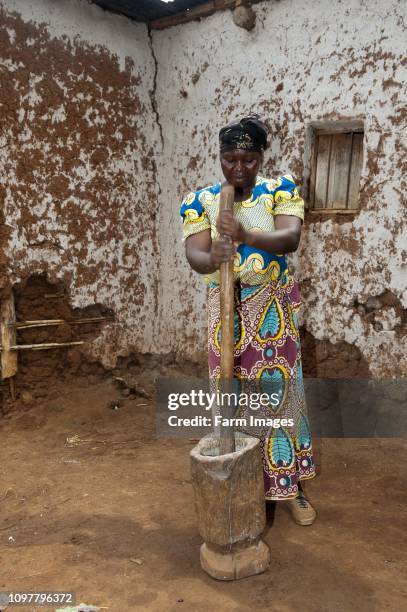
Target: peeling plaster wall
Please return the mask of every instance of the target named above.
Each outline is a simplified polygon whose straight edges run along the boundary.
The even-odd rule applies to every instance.
[[[219,180],[217,130],[233,116],[255,110],[268,121],[273,143],[266,155],[264,173],[272,175],[289,170],[305,188],[308,174],[306,133],[311,120],[362,119],[365,127],[364,158],[360,196],[360,211],[354,218],[307,215],[300,250],[290,260],[303,292],[302,321],[311,345],[315,341],[337,346],[342,359],[350,344],[374,376],[405,375],[407,335],[400,324],[400,310],[407,307],[405,215],[402,131],[405,127],[404,2],[275,0],[256,4],[257,25],[250,33],[233,25],[230,12],[218,13],[207,19],[157,32],[81,0],[51,1],[0,0],[0,78],[0,293],[34,274],[46,272],[49,282],[64,281],[74,309],[98,303],[112,310],[117,317],[85,350],[106,366],[114,366],[117,356],[136,352],[177,353],[181,358],[206,358],[205,290],[201,277],[190,270],[184,258],[178,203],[186,192]]]
[[[365,127],[364,160],[360,190],[360,211],[354,218],[307,216],[300,249],[290,260],[303,292],[302,323],[316,340],[330,340],[333,344],[345,342],[358,348],[374,377],[407,375],[407,336],[400,324],[400,309],[407,306],[407,260],[405,194],[405,126],[406,76],[405,42],[406,4],[397,0],[375,1],[282,0],[259,3],[255,6],[257,25],[250,33],[233,25],[230,12],[218,13],[207,19],[153,33],[153,44],[158,64],[157,87],[157,108],[163,132],[164,148],[158,172],[160,186],[160,247],[163,254],[160,273],[160,314],[168,348],[192,356],[206,349],[205,292],[202,279],[188,268],[184,258],[179,216],[179,203],[185,193],[219,180],[217,131],[231,117],[252,111],[260,113],[267,121],[272,135],[272,147],[266,152],[264,174],[271,175],[290,170],[301,186],[307,181],[306,130],[312,120],[362,119]],[[365,315],[368,296],[377,296],[390,291],[399,307],[391,312],[390,305],[376,312],[376,325]]]
[[[156,228],[157,189],[153,151],[160,139],[150,94],[154,86],[155,67],[146,26],[107,12],[85,1],[3,0],[0,4],[0,79],[0,288],[4,294],[9,287],[34,274],[45,272],[51,282],[64,281],[73,307],[81,308],[97,302],[113,310],[116,318],[86,350],[106,366],[114,366],[117,355],[137,351],[155,351],[153,326],[157,309],[157,266],[151,264],[158,251]]]

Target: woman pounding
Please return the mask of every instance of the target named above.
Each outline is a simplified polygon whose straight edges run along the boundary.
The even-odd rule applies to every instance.
[[[260,436],[266,501],[287,500],[294,521],[301,525],[311,525],[316,517],[316,512],[304,495],[300,482],[315,477],[311,437],[308,423],[302,378],[301,356],[297,314],[300,306],[300,296],[298,287],[288,270],[285,254],[296,251],[299,244],[304,213],[304,204],[292,177],[288,174],[271,179],[264,178],[258,174],[263,162],[263,153],[267,146],[267,132],[263,123],[256,117],[247,117],[222,128],[219,133],[221,168],[226,181],[235,188],[234,214],[226,210],[219,214],[221,182],[189,194],[182,202],[181,211],[187,259],[193,270],[204,275],[208,288],[208,321],[209,375],[212,380],[220,377],[220,306],[219,265],[233,258],[235,290],[234,361],[234,376],[241,380],[259,383],[274,382],[289,390],[291,382],[295,392],[285,395],[294,418],[294,427],[271,428]]]

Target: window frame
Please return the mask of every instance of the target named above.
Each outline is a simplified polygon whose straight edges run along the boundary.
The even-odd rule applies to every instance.
[[[360,209],[359,202],[357,208],[344,208],[314,207],[315,197],[315,187],[317,168],[318,146],[318,140],[319,136],[326,136],[342,134],[352,134],[351,147],[351,155],[348,174],[347,199],[349,196],[349,189],[352,163],[353,143],[353,136],[355,133],[363,135],[362,142],[362,157],[359,180],[359,194],[360,192],[360,180],[363,171],[364,155],[364,139],[365,133],[363,121],[358,120],[350,121],[324,122],[315,122],[310,124],[308,137],[310,154],[307,207],[307,212],[318,215],[341,214],[354,215],[359,213]],[[331,169],[329,165],[328,174]],[[327,188],[329,182],[327,180]]]

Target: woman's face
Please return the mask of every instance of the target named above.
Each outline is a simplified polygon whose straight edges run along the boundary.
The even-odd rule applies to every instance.
[[[262,159],[262,154],[258,152],[251,152],[240,149],[237,149],[225,152],[220,155],[220,162],[224,176],[229,183],[239,190],[245,190],[252,187],[255,183]]]

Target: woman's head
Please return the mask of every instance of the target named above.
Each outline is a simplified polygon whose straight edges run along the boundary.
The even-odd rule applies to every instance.
[[[267,131],[263,123],[255,116],[250,117],[246,117],[240,120],[229,124],[222,128],[219,133],[220,151],[220,160],[223,173],[227,181],[239,190],[245,190],[252,187],[255,183],[256,178],[263,159],[263,152],[267,147]]]

